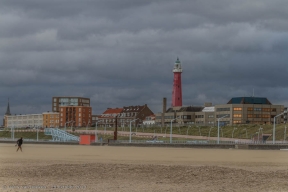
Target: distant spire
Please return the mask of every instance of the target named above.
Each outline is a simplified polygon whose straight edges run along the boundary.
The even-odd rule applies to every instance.
[[[8,102],[7,109],[5,115],[7,116],[11,115],[10,110],[9,99],[8,97]]]

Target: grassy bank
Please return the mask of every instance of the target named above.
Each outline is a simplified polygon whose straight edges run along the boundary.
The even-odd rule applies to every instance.
[[[253,125],[247,124],[249,125],[221,126],[220,132],[220,136],[225,138],[246,139],[251,139],[252,136],[257,136],[260,128],[263,128],[260,131],[260,136],[263,130],[263,134],[273,134],[273,125]],[[210,137],[217,137],[218,131],[218,126],[188,126],[190,127],[184,126],[173,126],[172,130],[173,134],[187,135],[202,136],[209,137],[209,131],[210,133]],[[169,138],[170,131],[170,127],[168,124],[167,127],[137,127],[139,128],[132,127],[132,132],[136,133],[153,133],[157,134],[161,133],[164,134],[166,133]],[[276,125],[276,140],[282,140],[286,137],[285,133],[285,123],[280,125]],[[36,139],[36,132],[23,132],[19,133],[15,132],[15,138],[23,137],[27,138]],[[11,134],[9,130],[4,131],[0,131],[0,137],[10,138]],[[46,136],[43,132],[39,132],[39,139],[52,139],[52,136]],[[103,140],[110,139],[114,139],[113,135],[99,135],[99,139],[101,136]],[[108,128],[101,127],[97,127],[98,130],[114,131],[114,127],[106,127]],[[146,140],[150,138],[147,138],[133,136],[133,140]],[[118,131],[130,131],[129,127],[122,128],[118,126]],[[129,137],[118,136],[118,139],[128,140]],[[95,127],[89,127],[88,130],[95,130]],[[159,137],[159,139],[165,140],[168,138]],[[82,130],[86,130],[86,126],[85,128],[79,128]],[[271,137],[267,140],[272,140],[272,135]],[[78,135],[77,133],[73,133],[74,135]]]
[[[220,131],[220,137],[230,138],[247,139],[251,139],[251,136],[258,135],[257,132],[265,134],[273,134],[273,125],[256,125],[248,124],[246,125],[225,126],[221,126]],[[189,135],[200,136],[205,136],[209,137],[209,131],[210,133],[210,137],[217,137],[218,131],[218,126],[196,126],[173,126],[172,130],[173,134]],[[157,134],[160,133],[170,135],[170,124],[165,127],[140,127],[138,128],[132,127],[132,132],[137,132],[139,133],[143,132],[148,133],[153,133]],[[276,140],[283,140],[285,134],[285,123],[280,125],[276,125]],[[104,127],[98,127],[97,130],[105,130],[114,131],[114,127],[110,127],[105,129]],[[118,131],[130,131],[129,127],[122,128],[118,126]],[[87,129],[91,130],[95,130],[95,127]],[[268,140],[272,140],[271,136]],[[87,128],[82,128],[83,131]],[[258,129],[263,128],[260,130]]]

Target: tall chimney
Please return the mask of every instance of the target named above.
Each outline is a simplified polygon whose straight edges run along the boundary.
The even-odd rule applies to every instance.
[[[165,121],[164,117],[166,112],[167,100],[166,98],[163,98],[163,105],[162,118],[162,127],[166,126],[165,125]]]

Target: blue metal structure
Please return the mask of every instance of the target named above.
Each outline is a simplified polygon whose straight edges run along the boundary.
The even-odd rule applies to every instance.
[[[54,142],[55,141],[77,141],[77,142],[79,141],[79,137],[69,133],[63,130],[61,130],[57,128],[45,128],[44,130],[44,134],[47,135],[51,135]]]

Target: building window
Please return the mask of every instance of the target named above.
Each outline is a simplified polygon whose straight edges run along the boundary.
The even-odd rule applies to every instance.
[[[221,118],[225,116],[225,118],[230,118],[230,114],[219,114],[221,115],[216,115],[216,118]]]
[[[242,122],[238,120],[236,120],[232,122],[234,123],[232,124],[240,124]]]
[[[266,114],[262,114],[262,118],[270,118],[270,115]]]
[[[254,111],[261,111],[261,108],[254,108]]]
[[[230,108],[218,108],[215,110],[220,111],[230,111]]]
[[[253,111],[253,108],[248,108],[247,111]]]
[[[214,115],[208,115],[208,118],[214,118]]]
[[[238,108],[236,107],[232,109],[235,111],[242,111],[242,108]]]
[[[61,111],[63,111],[63,108],[61,108]]]
[[[267,112],[271,112],[271,108],[262,108],[262,111]]]
[[[233,117],[236,118],[241,118],[243,116],[240,114],[234,114]]]

